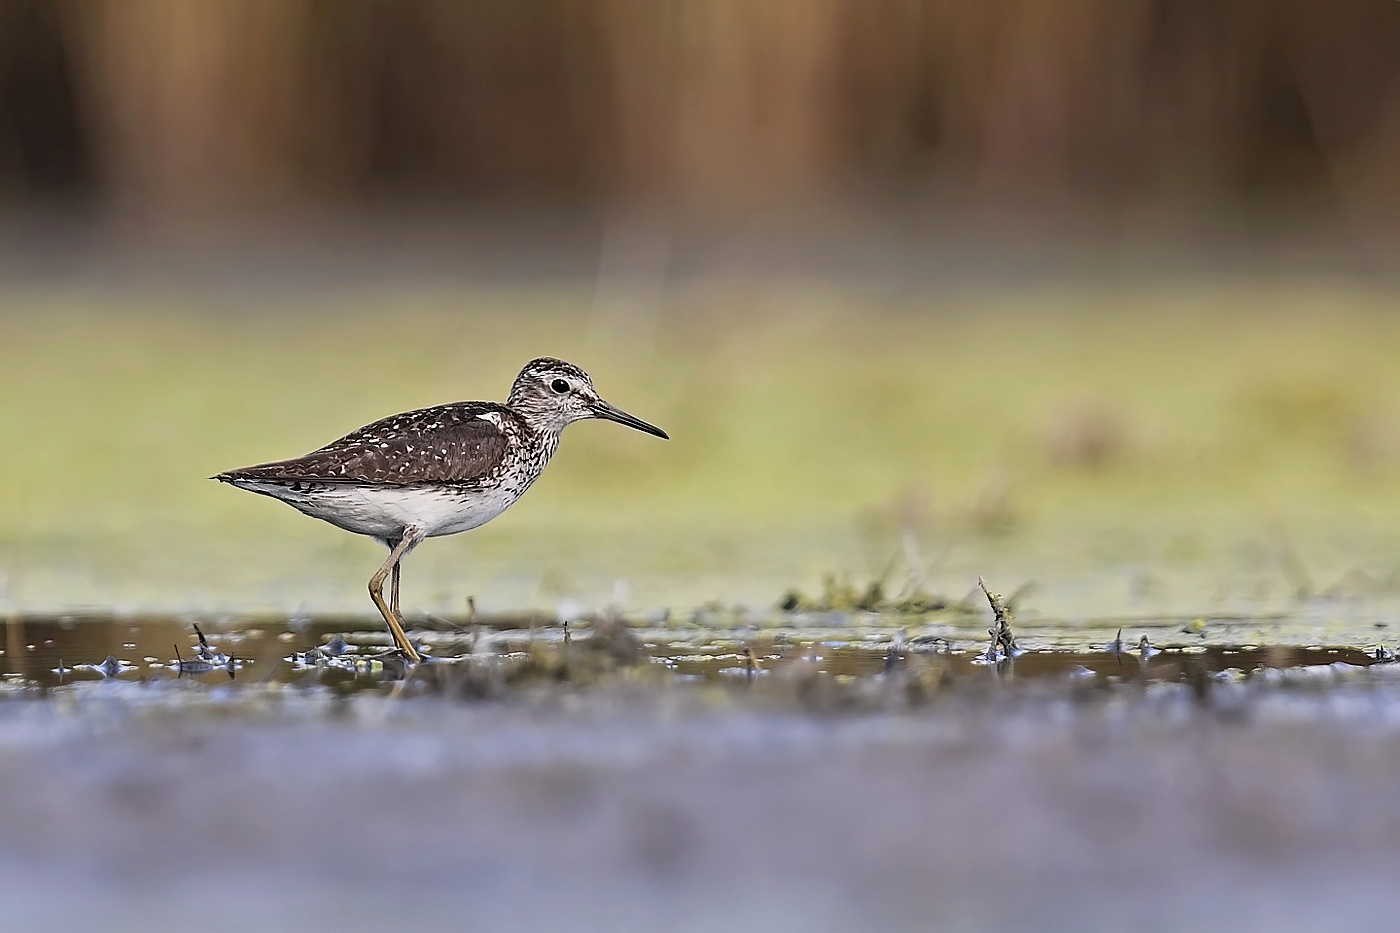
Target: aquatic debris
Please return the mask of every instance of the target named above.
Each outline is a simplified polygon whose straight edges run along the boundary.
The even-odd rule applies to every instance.
[[[919,635],[909,640],[908,646],[910,651],[938,654],[952,654],[953,644],[951,640],[943,636],[933,635]]]
[[[198,644],[195,649],[197,658],[204,660],[212,665],[221,666],[228,662],[228,657],[221,652],[211,647],[204,634],[197,623],[191,623],[198,638]]]
[[[442,659],[441,663],[428,665],[414,673],[414,687],[463,699],[487,699],[501,695],[506,689],[530,686],[563,686],[571,689],[605,682],[625,669],[627,678],[661,677],[666,669],[662,664],[648,665],[642,663],[654,658],[615,608],[610,607],[592,621],[586,636],[575,637],[574,624],[563,626],[563,639],[559,642],[531,636],[524,644],[514,648],[505,633],[494,633],[482,624],[475,625],[473,642],[467,652],[455,659]],[[747,677],[745,668],[735,666],[734,673]],[[742,647],[734,646],[734,652],[742,659]],[[761,673],[754,660],[754,674]]]
[[[986,649],[975,658],[972,663],[983,665],[996,665],[1008,659],[1007,657],[1001,650],[997,641],[994,636],[993,639]]]
[[[1001,595],[991,592],[980,575],[977,582],[988,600],[994,614],[994,625],[988,632],[992,639],[987,655],[990,660],[999,654],[1004,658],[1013,658],[1024,652],[1017,644],[1010,625],[1010,614],[1004,603]]]
[[[839,580],[829,573],[823,577],[822,592],[818,597],[808,597],[796,588],[789,590],[780,600],[778,606],[782,611],[790,613],[821,612],[887,612],[912,615],[941,611],[950,607],[947,598],[929,594],[917,587],[906,595],[895,598],[886,595],[883,578],[876,579],[861,588],[847,580]]]
[[[1142,635],[1138,644],[1138,652],[1141,660],[1145,661],[1154,656],[1161,653],[1161,649],[1156,648],[1151,645],[1148,636]]]
[[[949,607],[949,601],[943,597],[929,594],[920,589],[916,589],[910,594],[892,602],[887,606],[881,608],[904,614],[919,614],[943,611]]]
[[[273,668],[274,673],[281,663],[286,662],[296,672],[317,671],[317,682],[329,685],[341,684],[351,680],[401,679],[408,673],[408,669],[394,649],[378,654],[358,654],[351,651],[332,656],[327,653],[324,646],[319,646],[281,658]]]
[[[213,653],[204,634],[197,623],[191,623],[196,634],[198,641],[196,648],[197,656],[201,658],[207,658]],[[178,646],[176,646],[177,653],[178,658]]]
[[[294,669],[301,670],[323,666],[327,663],[344,657],[350,653],[351,649],[343,634],[338,633],[333,635],[325,645],[312,647],[303,652],[293,654],[283,660],[293,665]],[[349,670],[353,665],[347,664],[337,665]]]
[[[383,658],[360,658],[353,661],[353,670],[357,676],[371,678],[382,676],[387,671]]]
[[[1375,648],[1373,654],[1373,660],[1378,663],[1389,663],[1395,661],[1396,653],[1382,645]]]
[[[769,674],[769,670],[762,666],[758,654],[747,644],[736,645],[733,653],[721,654],[703,654],[684,659],[692,662],[703,658],[706,663],[715,665],[709,671],[711,676],[731,680],[741,680],[746,684],[752,684],[757,677]],[[677,658],[669,657],[652,656],[651,660],[656,663],[656,667],[676,676],[675,683],[704,679],[704,675],[696,674],[677,674],[678,667]],[[719,666],[730,658],[736,659],[739,663],[735,666]]]
[[[1115,655],[1124,653],[1124,646],[1122,640],[1122,628],[1120,627],[1117,631],[1115,638],[1113,641],[1104,646],[1104,650],[1109,653]]]
[[[318,667],[324,662],[325,658],[320,648],[311,648],[304,652],[295,652],[284,660],[291,664],[294,670],[301,670]]]
[[[205,657],[199,656],[186,660],[181,656],[178,645],[174,645],[176,660],[172,666],[176,668],[178,677],[186,674],[195,675],[208,673],[221,668],[227,672],[230,679],[234,679],[237,663],[236,659],[231,656],[217,655],[221,660],[215,661]],[[201,643],[203,638],[201,634]]]
[[[1205,619],[1198,617],[1189,622],[1182,627],[1180,631],[1186,634],[1194,634],[1204,638],[1207,625]]]
[[[99,664],[83,664],[75,665],[73,669],[93,672],[99,674],[105,678],[111,678],[128,671],[134,670],[136,666],[125,661],[116,659],[114,655],[109,655]]]

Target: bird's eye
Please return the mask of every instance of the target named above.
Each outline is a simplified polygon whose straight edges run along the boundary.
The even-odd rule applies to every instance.
[[[570,385],[565,379],[556,379],[550,384],[553,391],[559,394],[567,394],[570,390]]]

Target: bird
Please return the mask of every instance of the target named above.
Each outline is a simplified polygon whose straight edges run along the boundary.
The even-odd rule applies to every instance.
[[[506,402],[460,401],[392,415],[360,428],[304,456],[220,472],[211,479],[278,500],[344,530],[378,540],[389,548],[389,557],[369,580],[369,595],[391,633],[396,648],[410,664],[423,658],[407,636],[398,603],[402,560],[425,539],[469,531],[491,521],[516,502],[538,478],[557,449],[564,428],[576,421],[603,418],[666,440],[668,433],[602,399],[584,369],[557,358],[542,357],[527,361],[515,379]],[[383,584],[392,576],[390,602],[384,601]]]

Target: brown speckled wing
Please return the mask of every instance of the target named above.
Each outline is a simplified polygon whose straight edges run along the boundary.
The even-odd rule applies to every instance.
[[[502,406],[486,403],[459,403],[395,415],[366,426],[304,457],[253,466],[219,475],[219,479],[256,479],[276,481],[312,481],[397,485],[430,483],[472,485],[492,479],[500,469],[508,444],[503,427],[514,415]]]

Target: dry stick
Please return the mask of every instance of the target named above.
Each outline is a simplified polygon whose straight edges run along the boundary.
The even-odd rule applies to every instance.
[[[1012,657],[1020,651],[1009,623],[1009,614],[1002,600],[1001,595],[992,593],[987,586],[984,579],[979,576],[978,583],[989,602],[994,613],[994,626],[989,632],[993,639],[993,647],[1000,647],[1007,657]]]

